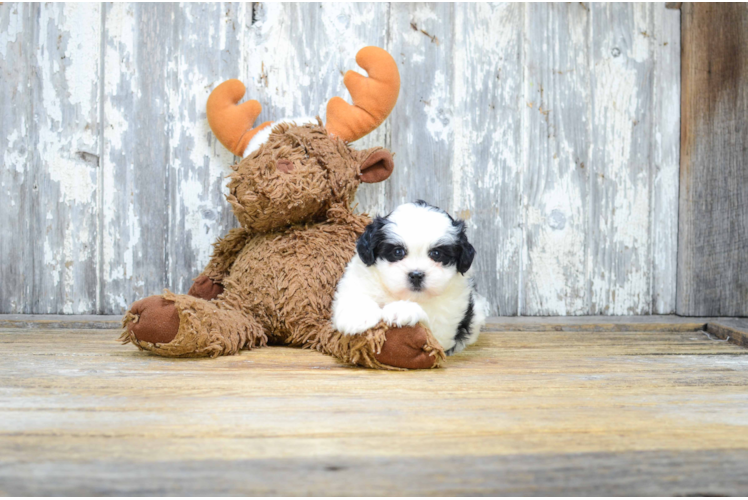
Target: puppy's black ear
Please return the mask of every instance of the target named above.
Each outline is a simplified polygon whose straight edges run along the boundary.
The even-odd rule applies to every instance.
[[[464,243],[459,244],[461,249],[459,258],[457,264],[457,269],[462,275],[469,270],[472,264],[475,254],[475,250],[473,246],[465,239]]]
[[[464,221],[460,220],[453,220],[453,225],[459,229],[457,247],[458,248],[457,271],[463,274],[469,270],[472,264],[476,252],[474,248],[467,239]]]
[[[358,238],[356,245],[357,252],[363,263],[367,266],[371,266],[376,262],[377,254],[377,248],[383,240],[382,230],[388,221],[385,217],[376,217],[365,229],[364,233]]]

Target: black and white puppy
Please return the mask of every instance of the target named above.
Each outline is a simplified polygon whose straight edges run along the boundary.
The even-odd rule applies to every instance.
[[[487,301],[476,293],[470,270],[476,252],[466,237],[464,221],[452,219],[445,211],[420,201],[399,206],[388,216],[375,218],[357,241],[357,253],[349,263],[336,291],[333,307],[332,325],[343,334],[362,333],[382,321],[393,326],[411,326],[420,322],[429,328],[448,355],[458,352],[476,341],[486,318]]]

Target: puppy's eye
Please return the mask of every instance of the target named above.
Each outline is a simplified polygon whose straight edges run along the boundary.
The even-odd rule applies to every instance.
[[[407,250],[402,246],[394,244],[386,243],[382,247],[378,254],[385,259],[390,262],[396,262],[402,260],[407,254]]]
[[[440,250],[436,249],[431,249],[433,250],[430,250],[428,255],[432,260],[437,261],[442,257],[442,254]]]

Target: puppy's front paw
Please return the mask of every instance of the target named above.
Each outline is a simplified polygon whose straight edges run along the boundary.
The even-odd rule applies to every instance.
[[[353,335],[362,333],[377,325],[382,319],[382,311],[375,303],[370,306],[362,306],[347,308],[340,310],[334,310],[332,321],[334,328],[340,332],[349,335]]]
[[[382,311],[382,318],[384,322],[392,326],[400,327],[409,326],[413,326],[422,321],[427,319],[427,315],[420,305],[414,302],[408,301],[398,301],[385,305]]]

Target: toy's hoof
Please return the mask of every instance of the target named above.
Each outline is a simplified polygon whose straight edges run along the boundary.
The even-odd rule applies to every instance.
[[[188,295],[210,301],[219,296],[224,290],[223,284],[216,283],[205,275],[200,275],[194,280],[193,284],[189,290]]]
[[[163,344],[169,343],[176,337],[179,327],[180,321],[177,310],[173,302],[167,300],[160,296],[151,296],[133,303],[129,312],[137,316],[137,320],[128,322],[126,328],[140,341]]]
[[[439,362],[439,357],[432,354],[433,350],[429,349],[428,332],[420,324],[412,327],[393,328],[387,331],[386,338],[380,353],[374,356],[381,363],[394,367],[412,369],[426,369],[434,367]]]

